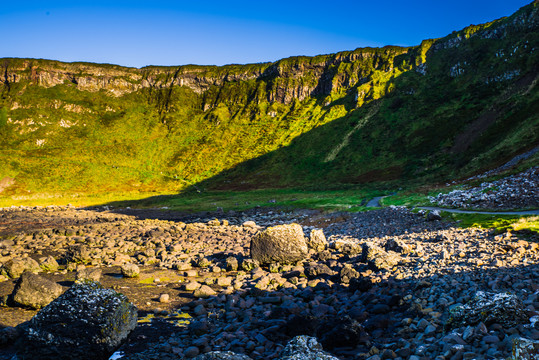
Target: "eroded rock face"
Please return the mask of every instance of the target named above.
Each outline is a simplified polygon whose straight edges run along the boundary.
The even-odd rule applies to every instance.
[[[520,323],[527,321],[527,317],[522,302],[516,295],[505,293],[493,293],[478,291],[473,299],[464,305],[456,308],[452,312],[451,317],[449,322],[450,326],[475,325],[482,322],[488,325],[493,323],[497,323],[508,327],[515,326]]]
[[[36,309],[42,308],[58,297],[62,292],[62,287],[58,284],[31,272],[25,272],[20,278],[12,294],[15,303],[21,306]]]
[[[107,359],[137,325],[137,309],[125,296],[114,291],[103,287],[98,282],[86,281],[77,283],[33,317],[24,336],[21,350],[24,358],[35,359]]]
[[[307,256],[308,250],[305,240],[303,230],[301,226],[297,224],[291,224],[287,225],[279,225],[267,228],[254,237],[251,242],[251,258],[262,264],[278,263],[283,264],[291,264],[301,260]]]

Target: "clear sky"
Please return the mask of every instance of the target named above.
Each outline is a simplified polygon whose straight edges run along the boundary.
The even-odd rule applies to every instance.
[[[479,24],[511,14],[532,0],[345,0],[301,0],[247,1],[227,0],[163,1],[159,0],[103,1],[49,1],[15,0],[0,4],[0,57],[21,57],[42,58],[66,61],[87,61],[137,67],[153,65],[212,64],[248,63],[274,61],[288,56],[325,54],[368,46],[401,45],[418,45],[422,39],[441,37],[471,24]]]

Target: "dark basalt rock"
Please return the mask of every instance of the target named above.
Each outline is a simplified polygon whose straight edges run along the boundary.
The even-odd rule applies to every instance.
[[[325,349],[333,349],[339,347],[354,347],[367,340],[367,335],[361,325],[355,320],[347,316],[335,318],[321,324],[318,330],[318,337],[320,341]]]
[[[103,286],[97,282],[85,281],[74,285],[63,294],[40,311],[30,321],[20,347],[24,359],[51,359],[58,360],[65,359],[73,360],[108,359],[113,352],[120,346],[137,324],[137,309],[125,296]]]
[[[320,321],[316,317],[312,316],[299,315],[295,315],[289,320],[288,320],[285,326],[285,330],[286,334],[290,336],[305,335],[314,336],[318,328]]]
[[[466,325],[475,325],[481,322],[487,325],[497,323],[507,327],[515,326],[528,320],[524,307],[520,299],[516,295],[507,293],[493,293],[478,291],[473,299],[464,305],[455,308],[451,311],[451,315],[447,325],[449,327],[456,327]]]

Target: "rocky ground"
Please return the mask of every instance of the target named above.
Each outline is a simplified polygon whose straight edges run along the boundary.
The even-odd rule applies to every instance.
[[[443,207],[456,208],[483,209],[520,209],[535,208],[539,207],[539,167],[533,167],[521,173],[517,174],[498,180],[490,182],[484,182],[480,186],[476,187],[454,190],[446,194],[440,194],[435,197],[431,198],[431,202]]]
[[[539,245],[508,233],[497,235],[487,230],[459,228],[450,223],[426,220],[424,216],[397,207],[355,214],[343,213],[325,214],[313,211],[282,212],[277,210],[257,210],[242,213],[201,214],[193,215],[135,210],[76,209],[71,207],[42,208],[8,208],[0,210],[0,261],[3,265],[0,286],[3,305],[0,309],[0,358],[11,359],[17,350],[12,345],[24,325],[38,311],[16,305],[12,295],[17,280],[25,270],[32,270],[66,289],[78,278],[96,278],[105,286],[125,294],[139,309],[139,324],[116,355],[126,359],[175,359],[190,358],[212,351],[231,351],[257,359],[281,358],[286,344],[297,335],[309,335],[317,338],[326,351],[341,359],[504,359],[510,356],[515,341],[539,340]],[[310,248],[300,261],[291,265],[272,263],[260,266],[250,257],[251,241],[269,225],[299,223]]]

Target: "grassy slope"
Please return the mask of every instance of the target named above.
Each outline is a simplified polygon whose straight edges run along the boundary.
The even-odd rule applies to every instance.
[[[539,91],[530,85],[537,75],[539,32],[520,29],[513,24],[515,18],[530,13],[538,6],[535,2],[509,19],[466,29],[438,41],[427,41],[415,48],[362,49],[331,55],[285,59],[273,64],[234,65],[225,67],[182,67],[179,72],[196,71],[200,78],[221,79],[226,76],[246,79],[207,84],[207,90],[199,94],[186,87],[160,85],[117,97],[110,96],[105,90],[95,92],[81,91],[70,82],[47,88],[25,81],[3,85],[0,107],[0,179],[13,178],[16,183],[2,192],[6,204],[14,199],[31,202],[40,197],[50,198],[58,194],[100,194],[130,192],[170,193],[198,183],[198,187],[229,190],[288,187],[317,189],[348,188],[374,181],[396,188],[410,183],[443,181],[494,166],[539,143]],[[138,70],[109,65],[71,64],[35,60],[42,69],[49,67],[81,68],[81,74],[102,67],[131,83]],[[455,151],[455,141],[462,132],[475,132],[474,122],[490,111],[493,119],[467,147]],[[139,71],[164,83],[177,68],[150,67]],[[503,26],[510,35],[501,39],[485,39],[471,34]],[[465,38],[457,48],[434,50],[437,44],[445,43],[458,36]],[[313,89],[315,94],[301,101],[292,97],[302,87]],[[426,59],[427,73],[423,75],[415,70]],[[502,80],[503,76],[515,70],[520,72],[514,79]],[[462,74],[456,77],[449,76],[452,68],[462,68]],[[257,78],[245,75],[263,74]]]

